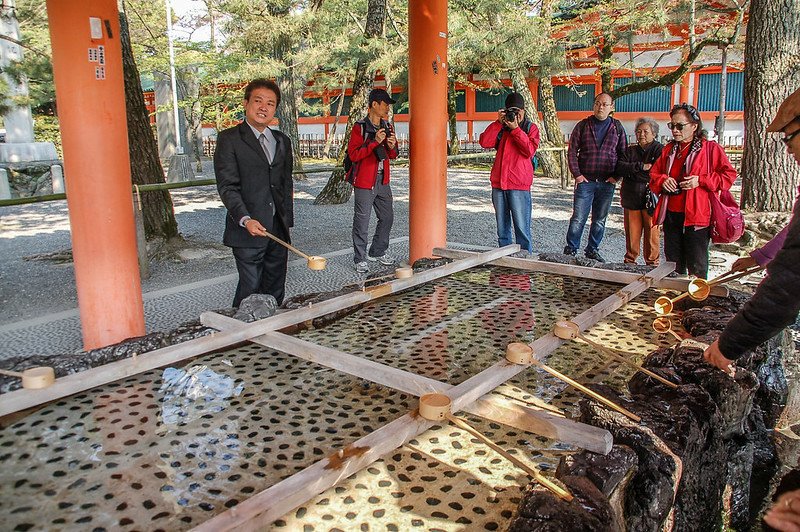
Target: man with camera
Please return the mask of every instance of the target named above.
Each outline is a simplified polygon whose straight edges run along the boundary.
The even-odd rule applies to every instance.
[[[521,94],[514,92],[506,97],[505,108],[499,110],[497,120],[491,123],[479,137],[479,143],[484,148],[493,148],[497,150],[490,176],[492,191],[492,201],[495,209],[497,225],[498,245],[502,247],[512,243],[512,223],[516,242],[520,247],[521,251],[529,255],[532,251],[531,224],[531,187],[534,173],[533,158],[540,143],[540,134],[538,128],[526,117],[524,100]]]
[[[615,190],[615,170],[618,160],[622,158],[627,147],[627,138],[622,124],[610,116],[614,109],[613,97],[606,93],[600,93],[594,99],[592,115],[578,122],[573,130],[569,140],[568,156],[569,168],[575,180],[573,210],[566,238],[565,254],[575,255],[580,246],[584,228],[590,212],[592,217],[588,241],[585,250],[585,257],[601,262],[605,262],[598,250],[604,235],[605,225]]]
[[[392,195],[389,181],[390,177],[389,160],[398,157],[397,140],[392,126],[388,121],[390,105],[396,103],[384,89],[373,89],[368,95],[368,112],[365,118],[355,123],[348,145],[348,155],[352,163],[351,174],[355,200],[352,234],[354,249],[354,267],[358,273],[366,273],[369,269],[367,260],[380,262],[385,265],[392,265],[395,261],[387,252],[393,219]],[[368,254],[366,250],[370,212],[374,208],[377,218],[377,225]]]

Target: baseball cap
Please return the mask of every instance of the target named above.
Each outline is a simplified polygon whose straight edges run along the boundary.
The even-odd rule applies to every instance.
[[[522,95],[516,92],[511,92],[513,93],[508,94],[505,100],[505,107],[508,108],[514,107],[524,109],[525,104]]]
[[[781,104],[775,117],[766,130],[768,132],[779,132],[792,121],[800,117],[800,89],[798,89],[785,99]]]
[[[385,102],[391,104],[397,103],[396,101],[390,97],[386,90],[377,88],[370,91],[368,98],[368,105],[374,102]]]

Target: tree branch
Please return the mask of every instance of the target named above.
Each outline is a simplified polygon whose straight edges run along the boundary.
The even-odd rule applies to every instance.
[[[33,53],[46,59],[49,61],[51,60],[50,56],[36,49],[29,46],[18,40],[8,36],[0,35],[0,39],[8,41],[21,47],[32,52]]]

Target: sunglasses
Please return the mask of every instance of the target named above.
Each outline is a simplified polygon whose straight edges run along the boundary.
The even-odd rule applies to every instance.
[[[686,126],[691,125],[691,123],[675,123],[671,122],[667,124],[667,126],[670,130],[674,129],[678,131],[682,131]]]
[[[692,119],[696,122],[700,122],[701,120],[699,113],[695,107],[689,104],[685,103],[674,105],[669,115],[673,115],[677,111],[682,110],[688,113]]]
[[[781,140],[786,146],[790,146],[789,145],[792,140],[793,139],[800,134],[800,128],[792,133],[781,138]]]

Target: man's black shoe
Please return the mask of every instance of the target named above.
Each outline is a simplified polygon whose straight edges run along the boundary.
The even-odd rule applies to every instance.
[[[565,247],[563,253],[566,255],[576,256],[578,250],[572,249],[569,247]]]
[[[596,261],[601,263],[605,263],[606,262],[604,258],[596,251],[592,252],[587,252],[585,253],[585,257]]]

